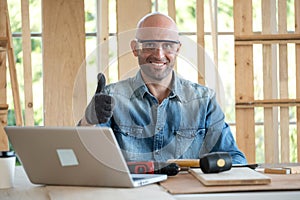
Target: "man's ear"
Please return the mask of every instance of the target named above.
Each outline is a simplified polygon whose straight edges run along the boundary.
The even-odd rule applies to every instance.
[[[138,50],[137,41],[136,40],[132,40],[130,44],[132,51],[135,57],[136,56],[137,58],[138,54]]]
[[[178,54],[182,45],[181,42],[177,50],[176,54]]]

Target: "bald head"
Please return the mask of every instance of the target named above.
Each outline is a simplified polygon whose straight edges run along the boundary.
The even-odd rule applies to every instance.
[[[177,27],[176,24],[172,18],[168,16],[161,13],[151,13],[145,16],[138,22],[137,27],[137,28],[154,27],[167,28],[172,29],[177,31]]]
[[[152,39],[161,40],[179,40],[178,29],[176,24],[172,18],[168,16],[161,13],[152,13],[145,16],[138,22],[137,27],[137,31],[136,36],[138,39],[147,40],[154,40]]]

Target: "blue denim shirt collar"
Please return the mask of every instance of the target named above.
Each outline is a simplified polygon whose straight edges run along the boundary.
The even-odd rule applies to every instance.
[[[141,70],[139,70],[136,75],[132,82],[134,90],[133,96],[138,97],[136,96],[143,97],[146,93],[150,94],[150,93],[143,79],[141,74]],[[169,97],[170,99],[175,98],[177,97],[180,102],[182,99],[182,97],[180,97],[180,94],[182,94],[182,88],[179,82],[180,80],[180,79],[173,70],[172,73],[172,82],[170,86],[170,90],[171,90]]]

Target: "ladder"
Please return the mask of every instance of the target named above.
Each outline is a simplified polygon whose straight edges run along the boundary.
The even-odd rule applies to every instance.
[[[0,0],[0,151],[4,151],[9,150],[9,144],[8,139],[3,127],[7,125],[7,120],[8,106],[6,96],[6,57],[8,60],[9,69],[12,88],[16,121],[16,125],[20,127],[23,123],[21,106],[19,92],[19,86],[17,78],[16,67],[12,41],[12,36],[10,26],[9,15],[8,13],[7,0]]]

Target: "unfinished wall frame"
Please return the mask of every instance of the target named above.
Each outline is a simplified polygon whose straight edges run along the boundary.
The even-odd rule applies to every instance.
[[[299,65],[299,46],[300,42],[299,27],[299,1],[295,1],[295,33],[288,33],[287,28],[286,7],[287,1],[283,0],[278,0],[278,5],[275,5],[277,1],[267,0],[261,0],[262,14],[262,30],[261,34],[254,34],[252,27],[252,0],[247,0],[243,1],[235,0],[234,5],[235,63],[235,71],[236,83],[235,87],[236,95],[236,130],[238,146],[244,151],[250,163],[256,162],[255,149],[256,149],[255,138],[255,127],[254,112],[256,107],[263,107],[264,111],[264,147],[265,163],[275,163],[290,162],[290,158],[289,149],[290,145],[289,126],[289,107],[296,106],[297,110],[297,140],[298,163],[300,159],[299,149],[300,143],[299,137],[300,123],[299,108],[300,104],[299,91],[300,86]],[[263,100],[254,99],[254,90],[253,59],[253,44],[258,44],[262,45],[263,67]],[[290,99],[288,93],[288,75],[287,44],[294,44],[296,48],[296,59],[295,63],[296,69],[296,87],[297,93],[295,99]],[[276,7],[278,7],[278,23],[276,20]],[[280,108],[280,121],[278,121],[278,112]],[[277,72],[280,72],[278,81],[277,79]],[[278,95],[278,86],[280,88]],[[279,147],[279,141],[282,143]],[[277,55],[277,48],[279,53]]]

